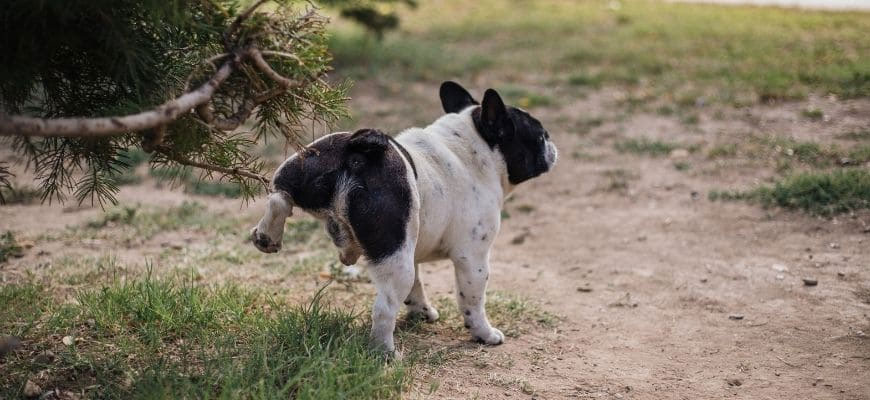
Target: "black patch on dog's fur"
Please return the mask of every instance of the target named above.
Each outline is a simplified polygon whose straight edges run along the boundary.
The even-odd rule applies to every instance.
[[[439,91],[439,94],[445,113],[457,113],[470,106],[479,104],[469,93],[469,92],[460,85],[451,81],[446,81],[441,84]]]
[[[407,235],[406,228],[411,206],[411,193],[408,181],[402,177],[408,176],[403,157],[396,151],[383,151],[376,156],[370,155],[367,159],[368,163],[365,168],[355,170],[353,174],[355,188],[348,193],[347,205],[348,209],[348,218],[359,242],[369,260],[376,263],[391,255],[401,247]],[[385,134],[378,131],[370,131],[362,134],[356,132],[355,137],[380,136],[385,146],[388,140]],[[373,140],[380,140],[367,138],[363,141],[367,143]],[[351,138],[352,144],[356,138]]]
[[[502,154],[506,163],[509,181],[513,184],[518,184],[547,172],[549,167],[546,161],[546,140],[550,137],[539,121],[524,111],[513,107],[506,106],[497,92],[492,89],[488,89],[485,94],[482,105],[472,112],[472,119],[481,137],[493,148],[497,148]]]
[[[273,182],[276,189],[284,191],[290,195],[295,205],[308,211],[322,211],[333,207],[339,178],[343,176],[352,181],[353,188],[347,195],[347,218],[364,253],[371,261],[376,263],[394,253],[404,243],[411,202],[411,192],[407,179],[397,178],[408,176],[403,158],[389,143],[388,137],[378,130],[364,129],[353,133],[339,133],[313,144],[277,171]],[[337,226],[328,226],[328,230],[333,230]]]

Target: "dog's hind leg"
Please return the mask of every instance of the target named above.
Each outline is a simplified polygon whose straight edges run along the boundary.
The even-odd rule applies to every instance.
[[[419,264],[415,264],[415,277],[413,286],[410,293],[407,297],[404,303],[407,307],[409,312],[409,316],[421,315],[425,318],[426,322],[432,323],[438,320],[439,316],[438,310],[430,304],[425,293],[420,277]]]
[[[411,291],[414,281],[413,247],[409,249],[404,249],[382,261],[369,265],[370,276],[377,292],[372,311],[372,322],[371,341],[374,348],[381,350],[397,358],[402,356],[396,349],[393,335],[396,323],[396,319],[401,306],[401,302],[406,298]]]

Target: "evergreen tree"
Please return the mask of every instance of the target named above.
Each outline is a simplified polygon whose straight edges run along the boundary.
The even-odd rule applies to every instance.
[[[344,116],[347,84],[330,85],[324,78],[331,60],[324,35],[325,21],[307,2],[258,0],[245,8],[231,0],[4,0],[0,5],[0,117],[0,140],[22,155],[27,166],[35,171],[43,201],[62,200],[72,193],[78,202],[115,202],[118,172],[127,166],[126,151],[137,146],[150,153],[152,167],[188,166],[202,169],[204,177],[238,182],[249,199],[268,183],[261,173],[264,164],[249,152],[255,144],[272,136],[299,147],[304,131],[312,122],[329,123]],[[0,185],[10,185],[11,165],[0,164]]]
[[[385,31],[393,30],[399,27],[399,17],[397,13],[397,8],[402,5],[412,8],[417,7],[417,0],[320,0],[322,4],[339,9],[341,16],[356,22],[362,26],[379,40],[383,39]]]

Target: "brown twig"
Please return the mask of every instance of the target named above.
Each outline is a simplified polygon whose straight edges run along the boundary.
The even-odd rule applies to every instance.
[[[251,14],[258,8],[269,0],[258,0],[246,10],[237,16],[237,17],[223,34],[224,45],[227,52],[234,52],[233,45],[234,41],[232,39],[240,27],[243,21],[250,17]]]
[[[222,173],[228,175],[241,176],[259,181],[268,191],[270,179],[265,176],[243,168],[228,168],[200,162],[188,159],[172,152],[172,151],[164,146],[161,146],[156,149],[156,152],[161,154],[167,159],[178,163],[184,165],[211,171]]]
[[[285,77],[274,70],[265,60],[262,53],[257,48],[251,48],[246,52],[247,56],[251,59],[256,67],[267,76],[281,86],[286,89],[297,86],[299,82]]]

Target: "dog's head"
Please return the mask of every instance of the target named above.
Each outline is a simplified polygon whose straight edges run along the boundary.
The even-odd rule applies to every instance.
[[[440,93],[443,109],[448,113],[457,113],[469,107],[476,106],[472,113],[472,118],[479,134],[492,148],[500,151],[505,159],[509,182],[515,185],[545,173],[553,167],[557,159],[557,150],[547,131],[538,120],[522,109],[505,105],[499,94],[494,89],[489,89],[485,92],[482,104],[478,103],[464,88],[455,82],[448,81],[441,84]]]

